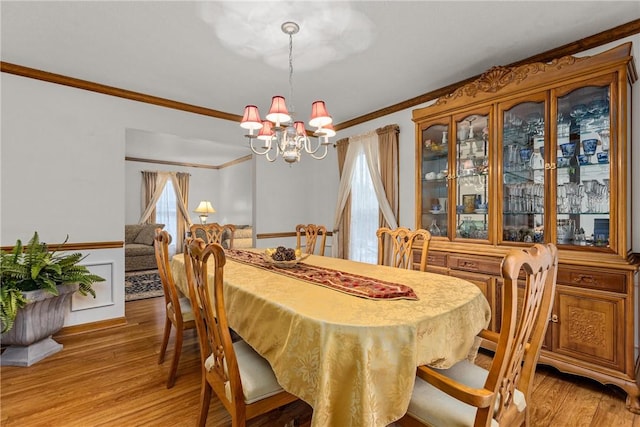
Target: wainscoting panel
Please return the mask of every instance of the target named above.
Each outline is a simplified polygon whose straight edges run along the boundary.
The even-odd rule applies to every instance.
[[[84,264],[91,272],[104,278],[105,282],[94,282],[93,287],[96,293],[95,299],[90,295],[85,296],[77,292],[72,296],[71,310],[72,312],[89,309],[114,305],[114,262],[102,262],[104,263]]]

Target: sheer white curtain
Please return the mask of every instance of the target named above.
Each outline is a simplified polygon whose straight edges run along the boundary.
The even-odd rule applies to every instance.
[[[352,206],[351,210],[349,247],[348,251],[349,259],[362,262],[377,263],[377,246],[376,231],[378,227],[379,217],[379,206],[373,190],[373,185],[368,167],[364,150],[360,147],[356,157],[351,184],[351,198]]]
[[[158,202],[163,193],[166,184],[170,179],[175,194],[177,207],[187,223],[187,229],[191,224],[190,217],[187,208],[182,201],[184,200],[176,174],[172,172],[158,172],[155,191],[141,216],[139,223],[143,224],[155,209]]]
[[[167,180],[162,193],[156,205],[156,222],[158,223],[165,224],[164,230],[166,230],[172,237],[177,235],[177,229],[178,217],[176,193],[171,180]],[[170,253],[175,253],[176,249],[176,238],[173,237],[169,246]]]
[[[352,197],[352,218],[358,214],[354,213],[359,209],[358,203],[353,198],[352,185],[354,178],[358,156],[362,152],[366,161],[367,168],[380,211],[392,228],[397,228],[397,221],[385,194],[379,171],[379,153],[378,134],[373,131],[361,135],[350,137],[346,157],[338,191],[338,201],[334,217],[334,239],[339,237],[339,224],[345,204],[350,193]],[[350,249],[365,246],[362,240],[352,229],[350,235]],[[363,231],[364,238],[373,238],[376,245],[375,231],[378,226],[378,220],[376,216],[375,221],[375,228],[371,237],[370,231]],[[333,256],[337,256],[337,245],[332,245]],[[351,226],[361,226],[357,220],[351,220]],[[358,179],[361,184],[366,185],[367,181],[363,179]],[[349,258],[354,259],[350,252]],[[377,258],[377,246],[375,252]]]

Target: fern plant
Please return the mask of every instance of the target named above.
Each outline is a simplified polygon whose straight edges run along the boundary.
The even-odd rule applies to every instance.
[[[25,249],[22,244],[21,240],[17,240],[16,244],[11,252],[0,251],[0,320],[2,324],[2,332],[6,332],[12,328],[19,309],[25,306],[28,302],[23,292],[41,289],[58,296],[58,285],[69,283],[78,283],[80,294],[96,296],[91,284],[95,282],[105,281],[105,279],[90,272],[87,267],[77,264],[85,258],[81,253],[61,254],[55,250],[50,251],[47,244],[39,241],[39,233],[35,232]]]

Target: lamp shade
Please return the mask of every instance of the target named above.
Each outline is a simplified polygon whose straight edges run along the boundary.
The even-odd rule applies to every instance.
[[[285,123],[290,121],[291,119],[286,106],[285,98],[281,96],[273,96],[271,106],[269,112],[266,117],[269,120],[279,125],[281,123]]]
[[[295,132],[297,136],[305,136],[306,134],[306,130],[303,122],[301,121],[295,121],[294,124]]]
[[[330,123],[316,130],[314,133],[315,136],[319,136],[332,137],[336,135],[336,131],[334,130],[333,125]]]
[[[272,123],[268,120],[264,120],[262,123],[262,127],[257,137],[258,139],[265,140],[269,140],[273,137],[274,131],[273,133]]]
[[[254,105],[247,105],[245,108],[242,120],[240,124],[241,127],[249,130],[260,129],[262,126],[261,120],[259,114],[258,108]]]
[[[207,214],[210,213],[214,213],[216,212],[209,201],[204,200],[199,202],[199,204],[194,211],[194,212],[199,213],[203,213]]]
[[[311,118],[308,124],[313,127],[320,128],[332,123],[332,119],[326,109],[324,101],[315,101],[312,105],[312,109]]]

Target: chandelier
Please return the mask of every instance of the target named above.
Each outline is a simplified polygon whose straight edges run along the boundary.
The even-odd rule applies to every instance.
[[[329,138],[337,135],[332,125],[332,119],[326,109],[324,101],[313,101],[309,125],[315,129],[313,136],[318,138],[317,144],[312,144],[302,121],[294,121],[288,111],[284,96],[273,96],[271,106],[265,120],[260,119],[258,108],[254,105],[246,105],[240,127],[249,130],[249,134],[244,136],[249,138],[251,150],[258,155],[264,155],[268,161],[273,162],[280,155],[286,163],[294,163],[300,161],[301,153],[305,152],[315,159],[320,160],[326,157],[330,143]],[[286,22],[281,25],[282,32],[289,35],[289,99],[293,99],[293,62],[292,57],[293,35],[299,32],[299,25],[294,22]],[[254,130],[259,130],[258,134],[254,136]],[[254,146],[254,141],[258,146]]]

